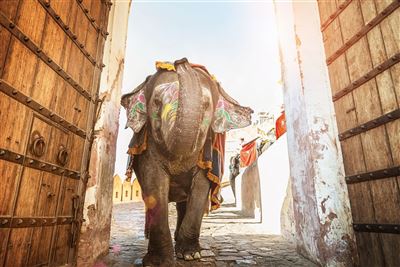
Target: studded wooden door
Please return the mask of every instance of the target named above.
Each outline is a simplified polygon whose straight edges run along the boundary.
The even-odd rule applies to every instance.
[[[399,108],[400,98],[400,2],[396,0],[334,0],[330,1],[319,0],[319,6],[322,30],[334,104],[336,113],[348,188],[361,266],[400,266],[400,130],[400,112]]]
[[[103,48],[105,44],[108,15],[111,4],[106,0],[0,0],[0,266],[45,266],[74,265],[76,258],[76,246],[82,215],[82,207],[87,178],[87,171],[97,106],[100,75],[103,66],[102,61]]]

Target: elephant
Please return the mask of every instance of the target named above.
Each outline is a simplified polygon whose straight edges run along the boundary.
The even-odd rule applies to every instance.
[[[147,77],[145,81],[131,92],[122,96],[121,104],[126,110],[128,119],[127,124],[134,132],[128,153],[130,157],[128,174],[133,170],[139,181],[146,210],[146,236],[149,240],[147,253],[143,259],[143,266],[175,266],[174,249],[168,221],[168,202],[176,202],[177,216],[177,223],[174,237],[176,257],[191,260],[199,259],[201,247],[199,243],[200,229],[206,204],[211,197],[211,209],[219,208],[218,190],[223,168],[223,156],[225,132],[231,129],[246,127],[251,124],[251,108],[241,106],[223,90],[220,84],[203,66],[189,63],[188,59],[184,58],[173,63],[158,62],[156,73]]]

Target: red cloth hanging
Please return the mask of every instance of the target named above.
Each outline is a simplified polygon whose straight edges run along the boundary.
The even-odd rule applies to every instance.
[[[283,112],[280,117],[276,120],[276,128],[275,126],[276,139],[277,139],[285,133],[286,133],[286,123],[285,112]]]
[[[254,162],[256,161],[257,157],[257,149],[256,140],[253,141],[248,143],[242,146],[242,148],[240,152],[240,167],[244,167],[249,166]]]

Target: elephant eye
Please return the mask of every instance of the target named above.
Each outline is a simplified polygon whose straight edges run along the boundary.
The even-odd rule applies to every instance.
[[[210,107],[210,102],[207,101],[203,103],[203,105],[204,109],[208,109],[209,105]]]
[[[155,100],[154,98],[154,104],[158,106],[160,106],[162,103],[160,99],[156,98]]]

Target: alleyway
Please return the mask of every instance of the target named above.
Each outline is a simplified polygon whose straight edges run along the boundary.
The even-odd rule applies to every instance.
[[[224,267],[233,266],[269,266],[273,267],[286,266],[300,266],[311,267],[315,265],[296,253],[294,246],[283,240],[280,236],[270,235],[264,235],[259,232],[258,222],[254,219],[239,216],[237,211],[233,204],[225,204],[223,207],[203,219],[202,232],[200,241],[203,248],[202,254],[203,258],[200,261],[188,262],[181,260],[177,262],[177,266],[187,267],[208,266]],[[141,258],[145,255],[147,247],[147,241],[144,237],[144,205],[141,203],[123,203],[114,206],[110,250],[110,254],[97,263],[94,267],[118,267],[141,266]],[[171,234],[174,230],[175,220],[175,207],[170,203],[170,216]]]

